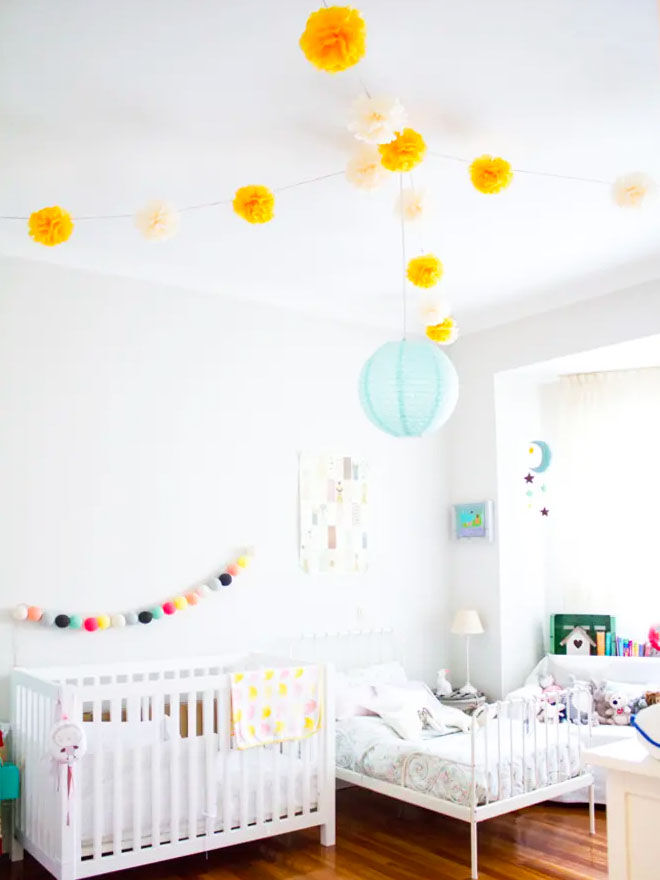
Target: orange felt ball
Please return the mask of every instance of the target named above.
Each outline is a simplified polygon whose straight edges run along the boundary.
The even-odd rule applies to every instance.
[[[227,566],[226,571],[233,577],[237,576],[240,572],[240,571],[239,567],[235,564],[231,564]]]
[[[189,605],[194,605],[198,603],[199,597],[197,593],[192,591],[187,593],[185,597]]]
[[[36,606],[29,606],[27,616],[30,621],[36,622],[40,620],[43,615],[43,611],[40,607]]]

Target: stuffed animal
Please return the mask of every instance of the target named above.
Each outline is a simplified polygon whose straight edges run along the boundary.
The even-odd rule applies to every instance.
[[[606,696],[607,707],[604,712],[604,723],[602,716],[600,720],[603,723],[613,725],[630,725],[631,708],[627,703],[624,696],[617,692],[609,692]]]
[[[649,706],[660,703],[660,691],[647,691],[644,696],[647,706]]]

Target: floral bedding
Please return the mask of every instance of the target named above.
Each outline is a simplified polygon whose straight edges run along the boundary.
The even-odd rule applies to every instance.
[[[336,763],[338,768],[349,770],[443,800],[469,806],[472,777],[471,762],[471,734],[457,732],[442,736],[431,736],[415,741],[402,739],[378,717],[354,717],[337,722],[336,743]],[[533,725],[523,736],[521,724],[514,725],[512,750],[509,723],[502,724],[501,767],[498,775],[498,745],[497,722],[490,720],[487,750],[484,727],[478,731],[475,746],[477,803],[485,803],[487,788],[490,801],[519,794],[578,775],[580,771],[578,740],[581,733],[576,725],[561,725],[551,731],[546,759],[546,725],[537,724],[535,750]],[[523,751],[525,757],[523,774]]]

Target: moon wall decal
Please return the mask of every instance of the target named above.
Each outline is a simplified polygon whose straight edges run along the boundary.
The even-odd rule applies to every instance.
[[[538,447],[541,454],[541,460],[538,466],[529,468],[532,471],[538,473],[543,473],[550,465],[552,456],[551,451],[547,443],[541,440],[533,440],[530,445],[530,453],[533,452],[533,447]]]

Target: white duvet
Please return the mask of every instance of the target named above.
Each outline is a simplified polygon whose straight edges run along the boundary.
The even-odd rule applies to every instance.
[[[359,716],[337,722],[336,745],[336,766],[441,799],[469,806],[472,781],[471,756],[471,733],[458,733],[423,738],[414,741],[400,738],[381,718]],[[486,791],[490,801],[519,794],[579,775],[580,769],[578,739],[584,732],[574,725],[552,725],[536,724],[536,746],[534,724],[529,726],[524,737],[520,723],[514,724],[512,742],[508,722],[501,723],[501,759],[498,772],[498,727],[496,719],[488,722],[488,747],[484,727],[477,732],[475,753],[477,802],[486,802]],[[548,747],[546,751],[546,733],[548,737]]]

